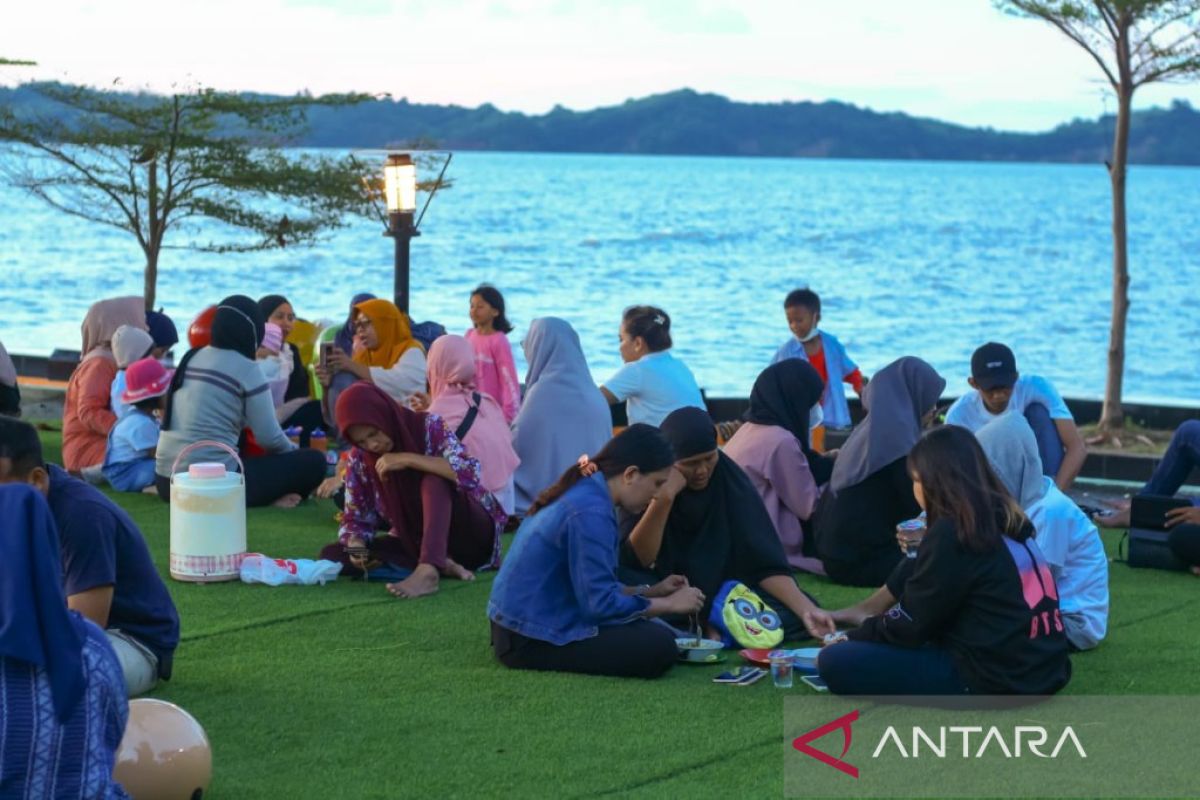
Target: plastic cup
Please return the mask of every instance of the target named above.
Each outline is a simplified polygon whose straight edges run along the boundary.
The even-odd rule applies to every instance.
[[[898,536],[904,544],[904,554],[907,559],[917,559],[919,546],[926,533],[925,519],[919,518],[899,523],[896,528]]]
[[[791,654],[781,654],[771,653],[769,657],[771,676],[776,688],[792,688],[793,684],[794,663]]]

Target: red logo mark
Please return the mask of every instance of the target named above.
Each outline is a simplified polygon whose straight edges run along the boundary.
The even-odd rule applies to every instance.
[[[859,711],[855,710],[843,716],[810,731],[797,738],[793,742],[793,747],[803,753],[856,779],[860,776],[858,768],[838,758],[811,747],[809,743],[821,738],[835,730],[842,729],[844,736],[844,746],[840,757],[844,757],[850,748],[852,739],[852,723],[859,718]]]

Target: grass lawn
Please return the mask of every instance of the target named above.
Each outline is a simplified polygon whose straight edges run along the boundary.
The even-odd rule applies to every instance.
[[[188,709],[205,726],[214,750],[213,798],[359,798],[512,796],[517,797],[772,797],[782,795],[782,697],[767,679],[748,689],[714,685],[715,666],[678,667],[661,680],[648,682],[505,670],[491,657],[485,608],[492,575],[484,574],[473,584],[445,581],[438,596],[409,602],[392,599],[381,585],[342,580],[324,587],[283,587],[167,582],[182,617],[182,640],[175,661],[175,678],[152,694]],[[1074,657],[1075,673],[1068,694],[1200,694],[1200,580],[1189,575],[1133,570],[1114,563],[1111,581],[1113,603],[1109,639],[1095,652]],[[307,503],[295,510],[253,509],[248,514],[249,549],[278,557],[313,557],[335,534],[332,503]],[[150,495],[122,495],[118,499],[140,525],[162,575],[168,575],[168,507]],[[861,598],[862,590],[833,586],[822,579],[803,577],[800,582],[829,607]],[[45,432],[48,461],[59,459],[60,434]],[[1110,552],[1116,552],[1117,532],[1103,532]],[[810,692],[798,680],[793,695]]]

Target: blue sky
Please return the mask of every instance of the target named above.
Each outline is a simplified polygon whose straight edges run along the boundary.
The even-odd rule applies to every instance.
[[[507,110],[543,112],[558,104],[581,110],[687,86],[750,101],[838,99],[884,111],[896,110],[968,124],[1019,130],[1043,130],[1077,116],[1090,117],[1115,108],[1094,65],[1083,52],[1045,24],[1007,17],[985,0],[864,0],[854,3],[821,0],[253,0],[56,0],[5,7],[0,31],[0,55],[37,59],[39,68],[4,69],[0,81],[46,78],[159,90],[196,83],[229,89],[386,92],[418,102],[496,105]],[[1179,96],[1200,107],[1200,83],[1139,89],[1137,106],[1162,105]]]

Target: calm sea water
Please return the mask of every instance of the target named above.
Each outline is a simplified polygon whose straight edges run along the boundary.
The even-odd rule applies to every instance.
[[[617,331],[621,309],[636,302],[662,305],[672,316],[676,349],[712,396],[746,396],[757,373],[788,334],[781,305],[787,290],[807,284],[824,298],[823,327],[838,335],[868,374],[903,354],[920,354],[947,376],[950,392],[963,391],[972,348],[990,338],[1012,344],[1021,370],[1045,375],[1071,396],[1098,396],[1103,392],[1110,303],[1109,187],[1103,166],[462,153],[452,163],[455,187],[435,198],[413,250],[414,317],[437,320],[455,332],[466,328],[469,291],[479,281],[493,282],[504,291],[516,330],[510,337],[523,371],[519,342],[529,322],[538,315],[562,315],[578,329],[593,371],[600,380],[618,366]],[[1200,315],[1195,312],[1200,263],[1200,168],[1137,167],[1130,174],[1131,296],[1126,396],[1195,404],[1200,397]],[[141,255],[130,235],[66,218],[9,187],[0,187],[0,339],[14,352],[45,354],[57,346],[78,347],[80,320],[96,298],[142,291]],[[355,291],[391,294],[391,243],[375,224],[359,220],[317,247],[247,255],[216,255],[167,250],[160,261],[159,301],[183,328],[199,309],[229,293],[286,293],[302,317],[338,318]]]

